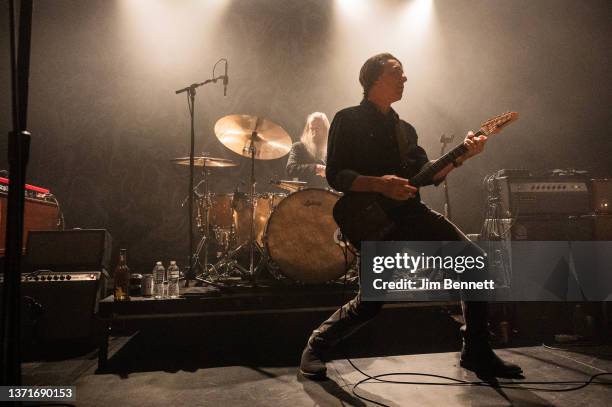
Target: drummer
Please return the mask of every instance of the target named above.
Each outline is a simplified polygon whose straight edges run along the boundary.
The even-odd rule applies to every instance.
[[[305,126],[300,140],[292,145],[286,167],[287,175],[291,178],[297,178],[301,181],[307,181],[309,187],[329,188],[325,176],[327,144],[328,135],[330,124],[326,114],[319,112],[314,112],[307,117]]]

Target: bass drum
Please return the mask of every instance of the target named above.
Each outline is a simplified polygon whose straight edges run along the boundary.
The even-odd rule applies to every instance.
[[[334,280],[342,276],[346,270],[345,258],[342,243],[337,241],[338,227],[333,218],[332,211],[335,204],[339,198],[338,194],[326,190],[310,188],[302,190],[289,195],[276,206],[267,224],[264,236],[265,246],[270,257],[280,269],[281,273],[293,280],[309,284],[319,284]],[[348,263],[353,264],[354,256],[349,250],[348,255]]]

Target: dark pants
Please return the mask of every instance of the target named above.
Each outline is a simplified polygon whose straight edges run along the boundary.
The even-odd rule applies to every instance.
[[[350,335],[363,326],[377,314],[383,306],[384,302],[362,301],[359,293],[354,298],[340,308],[329,318],[313,331],[308,343],[315,350],[321,352],[327,352],[343,339]],[[452,223],[440,214],[428,208],[423,205],[409,212],[398,215],[398,228],[387,240],[420,241],[468,241],[467,237]],[[465,323],[461,329],[466,346],[480,346],[487,343],[487,302],[462,301],[462,307]],[[470,245],[469,250],[481,252],[477,245]]]

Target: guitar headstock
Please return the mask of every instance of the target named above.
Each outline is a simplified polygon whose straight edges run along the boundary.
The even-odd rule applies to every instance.
[[[481,124],[481,130],[486,136],[491,135],[500,132],[502,128],[515,121],[518,119],[518,112],[507,112],[497,116],[486,121]]]

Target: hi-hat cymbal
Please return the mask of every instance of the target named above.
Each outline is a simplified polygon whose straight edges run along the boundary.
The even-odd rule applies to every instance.
[[[249,115],[228,115],[218,120],[215,125],[215,134],[222,144],[234,152],[245,157],[251,157],[251,147],[254,147],[254,158],[265,160],[276,159],[282,157],[288,153],[291,147],[292,143],[291,139],[287,132],[280,126],[271,121],[261,117]]]
[[[231,160],[226,159],[204,156],[195,156],[194,159],[194,166],[201,167],[233,167],[239,165]],[[172,159],[170,161],[178,165],[184,165],[189,166],[190,162],[190,157],[181,157]]]

